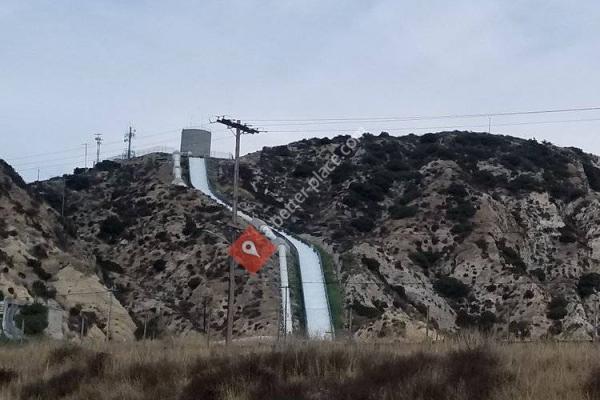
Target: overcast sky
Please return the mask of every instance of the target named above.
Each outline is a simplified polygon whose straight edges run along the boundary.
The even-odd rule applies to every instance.
[[[596,1],[494,1],[302,0],[244,1],[0,0],[0,158],[8,159],[28,180],[34,179],[39,166],[43,178],[83,165],[83,143],[90,143],[90,157],[95,132],[104,134],[103,156],[122,151],[122,136],[131,122],[138,132],[134,147],[177,146],[180,128],[203,125],[215,131],[214,151],[232,151],[233,140],[220,126],[206,124],[211,117],[223,114],[248,120],[428,116],[600,106],[600,3]],[[329,136],[366,130],[375,133],[385,130],[396,135],[442,130],[446,126],[461,126],[465,129],[487,131],[488,117],[477,118],[385,122],[354,121],[334,124],[275,125],[271,120],[254,123],[272,132],[243,138],[243,153],[312,136]],[[600,111],[587,112],[492,118],[492,132],[547,140],[560,145],[579,147],[600,154]]]

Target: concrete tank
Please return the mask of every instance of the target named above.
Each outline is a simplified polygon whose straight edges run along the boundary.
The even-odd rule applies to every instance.
[[[206,130],[198,129],[183,129],[181,137],[181,153],[185,154],[189,154],[194,157],[209,157],[211,149],[211,132]]]

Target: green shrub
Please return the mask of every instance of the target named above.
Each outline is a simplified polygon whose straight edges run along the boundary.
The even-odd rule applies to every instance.
[[[35,335],[40,334],[45,330],[48,325],[48,308],[44,305],[40,303],[35,303],[21,307],[20,312],[15,317],[15,323],[20,329],[24,321],[25,333],[27,335]]]
[[[501,242],[497,242],[497,246],[500,252],[500,254],[506,263],[512,265],[514,268],[514,272],[524,274],[527,270],[527,266],[519,254],[513,249],[507,246],[504,241],[499,241]]]
[[[552,298],[548,305],[547,310],[547,314],[546,314],[549,319],[556,320],[560,320],[564,318],[567,314],[567,307],[569,303],[563,296],[557,296]]]
[[[595,191],[600,191],[600,169],[595,167],[589,162],[583,162],[583,168],[589,184],[590,188]]]
[[[54,298],[55,294],[56,294],[55,290],[47,287],[45,283],[39,280],[37,280],[32,283],[32,287],[31,289],[32,293],[35,297],[39,297],[44,299],[53,298]]]
[[[437,261],[441,258],[441,253],[431,251],[419,249],[415,252],[411,252],[408,257],[416,264],[420,266],[425,269],[428,269],[434,266]]]
[[[363,256],[361,261],[368,269],[374,272],[378,272],[379,270],[380,264],[378,260],[364,256]]]
[[[461,281],[453,277],[447,276],[443,276],[435,281],[433,285],[434,289],[440,294],[445,297],[453,299],[460,299],[466,297],[470,292],[471,288],[465,284]]]
[[[114,240],[120,236],[124,231],[126,227],[124,223],[116,216],[111,215],[101,222],[100,226],[99,237],[105,240]]]
[[[89,177],[86,175],[74,175],[67,177],[65,181],[66,185],[69,189],[78,191],[82,190],[86,190],[90,188],[91,184]]]
[[[578,294],[583,298],[587,297],[593,294],[600,289],[600,274],[592,272],[591,273],[587,273],[580,276],[577,286]]]
[[[384,192],[382,188],[373,184],[369,183],[365,183],[355,182],[350,185],[349,190],[355,193],[363,199],[376,202],[382,201],[384,198]]]
[[[575,229],[570,225],[565,225],[565,226],[558,229],[558,230],[560,234],[559,241],[563,243],[573,243],[577,241],[577,233]]]
[[[353,227],[357,230],[362,233],[366,233],[371,231],[374,229],[375,225],[372,219],[364,216],[363,216],[353,219],[350,225]]]
[[[395,205],[389,208],[390,216],[394,219],[401,219],[408,218],[412,217],[416,215],[418,211],[418,207],[414,206],[399,205]]]

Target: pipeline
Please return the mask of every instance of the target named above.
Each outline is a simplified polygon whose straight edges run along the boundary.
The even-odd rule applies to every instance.
[[[173,185],[183,186],[187,186],[183,180],[182,178],[181,159],[181,153],[178,151],[174,151],[173,154],[173,172],[174,178],[172,182]]]

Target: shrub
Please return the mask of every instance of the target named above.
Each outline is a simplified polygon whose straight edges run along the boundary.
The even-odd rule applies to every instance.
[[[593,273],[587,273],[580,276],[577,286],[578,294],[583,298],[587,297],[593,294],[600,289],[600,274],[592,272]]]
[[[112,215],[103,220],[100,226],[99,237],[102,239],[111,241],[116,239],[123,233],[126,228],[124,224],[117,216]]]
[[[157,259],[153,264],[153,269],[157,272],[165,271],[167,262],[166,261],[162,259]]]
[[[365,200],[368,200],[376,202],[382,201],[384,198],[384,192],[382,188],[373,184],[367,183],[363,183],[355,182],[350,185],[349,189],[358,195]]]
[[[446,215],[451,220],[459,222],[466,222],[476,214],[476,209],[471,202],[461,199],[456,200],[454,205],[448,208]]]
[[[36,335],[42,333],[48,325],[48,308],[44,305],[40,303],[35,303],[21,307],[20,312],[15,317],[15,324],[20,328],[24,321],[25,330],[25,334],[30,335]]]
[[[468,193],[465,186],[461,184],[454,182],[446,189],[447,194],[453,197],[458,198],[462,198],[467,197]]]
[[[45,270],[42,266],[41,262],[37,259],[27,259],[27,265],[33,269],[34,273],[41,279],[46,281],[52,277],[52,275]]]
[[[552,298],[548,305],[547,310],[547,314],[546,314],[548,318],[554,320],[558,320],[562,319],[567,315],[567,311],[568,301],[562,296],[557,296]]]
[[[100,171],[112,171],[117,170],[121,168],[120,164],[116,162],[108,160],[105,160],[98,163],[94,166],[94,168]]]
[[[293,172],[292,173],[293,176],[297,178],[306,178],[312,176],[313,171],[317,171],[318,169],[314,163],[310,162],[304,162],[302,163],[297,165]]]
[[[362,233],[366,233],[371,231],[375,228],[375,224],[372,219],[364,216],[362,216],[352,220],[351,225],[353,227],[357,230]]]
[[[45,283],[39,280],[37,280],[32,283],[32,292],[34,296],[39,297],[46,299],[50,298],[54,298],[54,297],[56,293],[54,289],[51,289],[47,287]]]
[[[99,255],[96,255],[96,262],[97,266],[101,268],[104,271],[108,272],[123,273],[124,269],[117,263],[110,260],[103,259],[101,255],[97,254]]]
[[[530,322],[525,320],[521,320],[519,321],[511,321],[509,325],[509,332],[513,333],[516,337],[521,338],[525,338],[529,336],[531,332],[530,329]]]
[[[559,241],[563,243],[573,243],[577,241],[577,233],[574,228],[570,225],[565,225],[565,226],[558,229],[560,234]]]
[[[200,284],[201,283],[201,279],[199,277],[195,276],[191,278],[190,279],[188,282],[188,287],[192,290],[196,289]]]
[[[354,165],[348,161],[344,161],[331,173],[329,177],[332,184],[337,184],[342,183],[346,181],[350,178],[353,173],[355,169]]]
[[[435,290],[443,296],[454,299],[460,299],[466,297],[470,292],[471,288],[459,280],[453,277],[447,276],[443,276],[434,282],[433,286]]]
[[[583,165],[584,172],[587,178],[590,188],[595,191],[600,191],[600,170],[594,166],[589,162],[584,162]]]
[[[81,190],[85,190],[89,189],[91,185],[89,177],[86,175],[73,175],[66,178],[65,182],[67,187],[72,190],[80,191]]]
[[[416,264],[420,266],[425,269],[429,269],[429,268],[434,266],[437,261],[441,258],[441,253],[431,251],[419,249],[415,252],[411,252],[408,257]]]
[[[504,241],[501,241],[496,243],[502,257],[506,263],[514,266],[515,272],[520,273],[525,273],[527,269],[527,266],[518,253],[513,249],[507,246]]]
[[[0,387],[2,387],[10,383],[18,378],[19,374],[11,369],[0,367]]]
[[[418,211],[418,207],[412,206],[399,205],[395,205],[389,208],[390,214],[393,219],[401,219],[408,218],[412,217],[416,215]]]
[[[489,311],[483,311],[479,317],[478,322],[479,329],[484,332],[489,332],[493,329],[494,324],[498,322],[498,318],[497,317],[493,312]]]
[[[397,158],[393,158],[384,166],[389,170],[395,172],[406,171],[410,170],[410,166],[405,162],[401,159]]]
[[[361,261],[368,269],[374,272],[378,272],[379,270],[380,264],[378,260],[364,256],[363,256]]]

